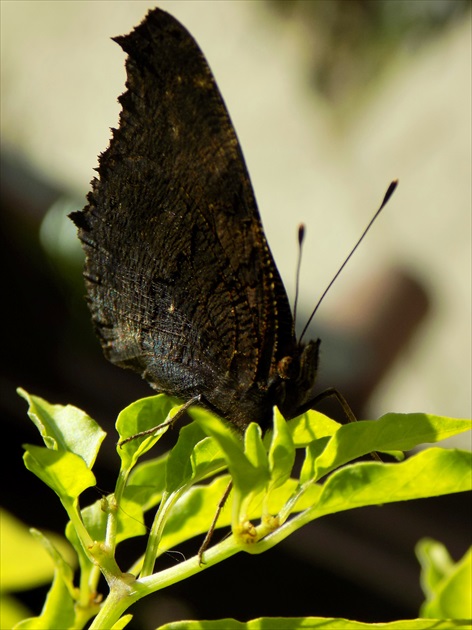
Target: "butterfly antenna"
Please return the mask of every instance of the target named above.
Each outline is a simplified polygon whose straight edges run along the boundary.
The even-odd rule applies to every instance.
[[[388,202],[396,188],[398,184],[398,180],[393,180],[390,184],[386,192],[382,202],[379,208],[374,215],[365,229],[357,242],[335,275],[330,282],[318,301],[307,322],[300,336],[299,342],[300,344],[314,316],[326,295],[358,247],[361,243],[380,213]]]
[[[297,310],[299,294],[300,276],[301,263],[302,253],[302,249],[305,233],[305,225],[300,223],[298,230],[298,257],[296,275],[296,287],[293,313],[294,327],[295,329],[296,322]]]

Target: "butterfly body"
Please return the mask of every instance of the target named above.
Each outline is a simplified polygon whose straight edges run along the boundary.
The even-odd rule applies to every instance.
[[[127,91],[119,98],[123,109],[109,148],[99,158],[98,178],[94,179],[85,209],[72,215],[86,254],[85,279],[92,318],[106,357],[117,365],[139,372],[154,388],[185,400],[201,395],[201,404],[242,429],[252,421],[268,427],[275,404],[288,419],[305,410],[311,401],[318,362],[319,340],[300,347],[295,337],[293,319],[285,290],[265,237],[241,149],[223,101],[204,56],[189,33],[167,13],[155,8],[131,34],[115,39],[127,54]]]

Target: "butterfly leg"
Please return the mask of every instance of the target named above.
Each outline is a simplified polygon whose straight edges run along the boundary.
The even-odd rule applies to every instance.
[[[159,430],[171,426],[179,420],[184,414],[190,406],[197,404],[201,401],[202,395],[197,395],[185,403],[173,417],[163,423],[152,428],[135,434],[119,442],[118,444],[121,448],[125,444],[135,439],[156,433]]]
[[[328,388],[316,396],[310,401],[308,409],[314,409],[318,403],[327,398],[335,398],[340,405],[349,423],[350,422],[357,422],[357,419],[347,401],[341,393],[337,389],[330,387],[332,388]],[[382,462],[382,460],[376,452],[372,452],[370,455],[375,461]]]
[[[309,409],[314,409],[320,402],[328,398],[332,398],[336,399],[343,411],[345,415],[348,422],[357,422],[357,419],[349,404],[345,398],[336,388],[330,387],[318,394],[305,406],[307,411]]]
[[[231,491],[232,487],[232,481],[230,481],[223,494],[217,506],[217,509],[205,538],[198,551],[198,558],[200,567],[203,563],[204,565],[203,555],[210,543],[216,528],[217,522],[222,510],[225,505]]]

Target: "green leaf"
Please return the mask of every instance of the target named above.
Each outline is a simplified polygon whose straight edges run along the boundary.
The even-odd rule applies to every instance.
[[[93,419],[89,417],[86,413],[71,405],[64,406],[51,404],[39,397],[31,395],[22,389],[18,389],[18,393],[29,403],[28,415],[37,427],[48,449],[68,451],[81,457],[90,469],[92,468],[101,444],[106,434]]]
[[[189,413],[194,420],[202,427],[206,434],[213,438],[222,450],[233,480],[234,486],[244,495],[250,493],[260,482],[262,472],[252,464],[244,453],[244,447],[239,435],[235,434],[222,420],[210,413],[197,407],[189,409]],[[255,439],[255,435],[252,432],[252,438]]]
[[[269,475],[269,461],[265,446],[264,445],[262,439],[262,431],[259,425],[255,423],[251,423],[247,428],[244,435],[244,452],[248,460],[252,465],[256,469],[265,471],[268,479]]]
[[[116,429],[119,435],[120,441],[157,427],[164,423],[178,411],[179,405],[179,400],[163,394],[144,398],[133,403],[119,413],[116,423]],[[167,430],[168,426],[145,437],[138,437],[124,444],[117,444],[117,451],[122,463],[122,469],[129,472],[137,462],[139,457],[151,449]]]
[[[425,538],[418,542],[415,551],[422,568],[421,578],[420,580],[423,591],[427,599],[433,597],[439,585],[444,578],[450,575],[454,567],[454,562],[446,548],[443,544],[429,538]]]
[[[329,437],[325,437],[314,441],[307,446],[305,450],[305,456],[300,475],[300,483],[304,484],[314,479],[316,474],[316,463],[318,458],[325,449],[327,444],[329,441]]]
[[[66,560],[50,539],[41,532],[35,529],[30,529],[32,536],[41,544],[48,554],[54,564],[55,567],[69,591],[72,598],[76,598],[77,592],[74,586],[74,568]]]
[[[160,553],[169,549],[175,549],[179,544],[196,536],[207,533],[215,515],[217,506],[231,478],[227,475],[223,475],[206,485],[192,487],[178,500],[168,518],[160,545]],[[218,520],[217,527],[228,526],[231,522],[231,502],[229,499]]]
[[[51,450],[47,448],[33,445],[25,445],[24,463],[26,467],[57,493],[63,502],[68,503],[75,501],[84,490],[96,484],[95,477],[85,462],[83,458],[71,452]]]
[[[126,627],[131,620],[133,616],[134,615],[128,614],[122,617],[116,622],[112,626],[111,630],[121,630]]]
[[[282,485],[290,477],[295,459],[295,448],[291,433],[288,429],[286,422],[277,409],[274,419],[274,427],[269,452],[269,458],[271,478],[270,485],[272,489]]]
[[[363,455],[377,451],[396,451],[410,450],[416,446],[428,442],[436,442],[471,429],[472,425],[470,421],[425,414],[388,414],[375,421],[362,421],[348,424],[343,426],[335,433],[324,451],[316,461],[316,479],[319,479],[336,468]]]
[[[81,540],[83,550],[90,548],[93,542],[83,524],[78,507],[78,497],[86,489],[95,485],[95,477],[82,458],[76,454],[66,451],[58,451],[32,445],[25,445],[26,452],[23,457],[26,468],[35,474],[58,495]],[[74,545],[74,541],[70,537],[70,541],[79,553],[78,548]]]
[[[432,617],[472,619],[472,549],[470,549],[458,563],[454,563],[444,545],[431,539],[424,539],[417,544],[416,552],[422,568],[421,577],[421,583],[427,599],[420,610],[423,617]]]
[[[191,423],[180,430],[178,439],[171,451],[167,461],[166,474],[166,492],[171,493],[183,487],[194,475],[194,468],[192,459],[192,455],[195,449],[197,443],[201,441],[205,438],[205,434],[199,425],[195,423]]]
[[[217,442],[212,438],[206,438],[197,443],[191,455],[192,466],[193,470],[193,479],[200,480],[218,471],[223,471],[226,467],[226,462],[224,458],[223,453]]]
[[[430,448],[401,463],[391,464],[368,462],[357,463],[334,472],[325,483],[318,504],[313,509],[317,516],[368,505],[379,505],[392,502],[437,496],[450,493],[466,491],[472,489],[472,478],[470,474],[471,460],[471,453],[466,451]]]
[[[408,414],[388,413],[373,422],[380,423],[379,433],[385,431],[385,435],[379,436],[379,441],[386,444],[386,450],[393,450],[407,451],[421,444],[438,442],[472,429],[472,419],[460,419],[423,413],[412,413]]]
[[[144,512],[157,505],[161,499],[165,486],[167,461],[170,453],[166,453],[163,455],[154,459],[139,463],[134,467],[129,476],[127,485],[125,487],[122,500],[128,500],[139,504]]]
[[[288,430],[290,431],[295,448],[305,447],[315,440],[331,436],[335,434],[342,425],[321,413],[314,410],[311,410],[288,422]],[[280,413],[277,409],[275,413]]]
[[[323,630],[471,630],[471,624],[466,621],[431,619],[412,619],[383,623],[363,623],[340,618],[303,617],[301,618],[260,618],[245,622],[241,622],[231,619],[174,622],[161,626],[158,630],[223,630],[271,630],[296,630],[300,629]]]

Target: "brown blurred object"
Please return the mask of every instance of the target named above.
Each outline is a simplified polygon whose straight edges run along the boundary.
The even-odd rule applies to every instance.
[[[318,93],[328,101],[341,106],[352,97],[362,98],[367,85],[372,84],[382,73],[386,65],[386,60],[395,55],[400,45],[406,50],[419,50],[436,34],[467,18],[471,5],[469,0],[408,2],[368,0],[328,0],[313,2],[302,0],[268,0],[268,4],[281,18],[295,20],[300,24],[306,40],[310,42],[311,80]]]
[[[331,325],[342,335],[357,340],[357,344],[366,360],[360,363],[357,368],[351,369],[349,381],[345,382],[343,392],[354,409],[362,410],[366,405],[370,397],[399,355],[403,354],[430,311],[430,300],[423,285],[406,270],[398,268],[388,269],[369,279],[352,292],[337,312],[338,316],[331,319]]]

